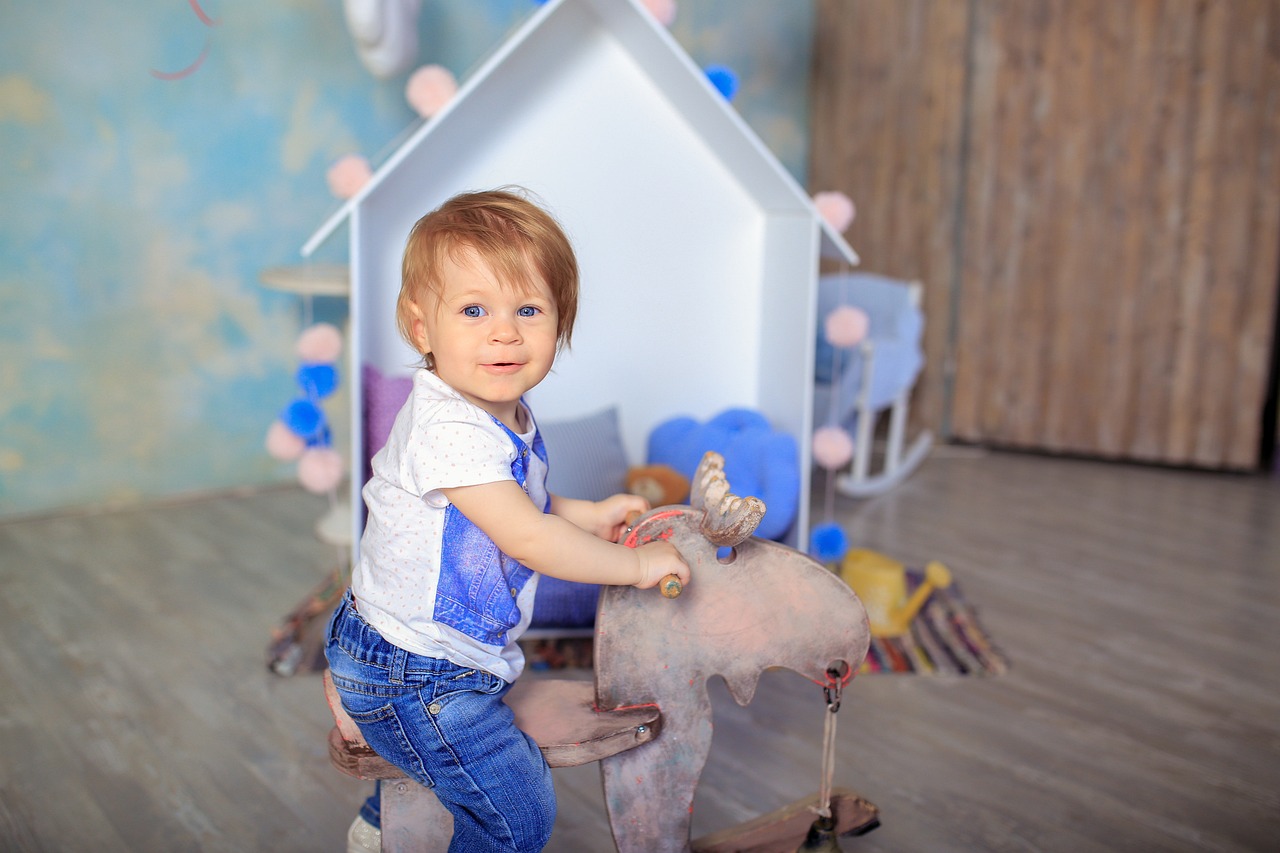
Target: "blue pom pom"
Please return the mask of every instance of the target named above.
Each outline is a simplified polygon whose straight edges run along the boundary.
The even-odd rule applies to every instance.
[[[840,526],[834,523],[815,526],[810,533],[810,554],[821,563],[833,563],[842,560],[849,548],[846,534]]]
[[[704,69],[706,76],[715,87],[728,101],[732,101],[738,89],[738,79],[736,73],[725,65],[711,65]]]
[[[309,398],[323,398],[333,393],[337,386],[338,376],[336,368],[330,364],[305,364],[299,367],[295,377],[298,385]]]
[[[311,439],[317,436],[326,426],[324,414],[320,408],[308,399],[299,399],[290,403],[281,415],[280,420],[293,432],[300,437],[306,439]]]

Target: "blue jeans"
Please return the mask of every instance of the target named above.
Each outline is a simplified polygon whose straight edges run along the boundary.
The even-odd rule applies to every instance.
[[[366,800],[360,809],[359,816],[375,828],[381,829],[381,818],[380,781],[375,781],[374,792]]]
[[[376,753],[434,792],[455,819],[450,853],[543,850],[550,836],[557,812],[552,775],[535,741],[515,726],[513,711],[502,701],[510,685],[492,674],[405,651],[388,642],[358,614],[349,590],[330,620],[325,653],[343,706]]]

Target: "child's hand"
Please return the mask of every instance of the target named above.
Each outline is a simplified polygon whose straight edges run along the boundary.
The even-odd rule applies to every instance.
[[[596,519],[591,531],[597,536],[611,542],[617,542],[627,526],[627,518],[634,513],[643,513],[649,510],[650,506],[647,500],[639,496],[627,494],[617,494],[594,504]]]
[[[687,586],[690,576],[689,567],[677,549],[667,541],[655,540],[640,546],[635,549],[641,568],[641,580],[633,585],[640,589],[647,589],[656,586],[668,575],[676,575],[683,586]]]

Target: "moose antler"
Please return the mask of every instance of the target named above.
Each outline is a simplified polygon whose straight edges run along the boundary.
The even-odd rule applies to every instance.
[[[700,463],[692,479],[690,505],[705,512],[700,530],[709,541],[718,546],[736,546],[751,536],[762,519],[766,509],[764,503],[755,496],[742,498],[732,494],[724,472],[724,459],[718,452],[707,451]]]

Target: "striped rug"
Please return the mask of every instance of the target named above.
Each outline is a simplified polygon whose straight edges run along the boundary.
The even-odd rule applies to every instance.
[[[935,590],[912,622],[908,633],[892,638],[873,638],[867,658],[859,670],[859,674],[884,673],[952,676],[967,675],[1000,675],[1008,671],[1009,663],[989,637],[980,622],[974,609],[964,598],[958,585],[954,581],[948,588]],[[923,580],[923,570],[907,569],[908,595]]]

